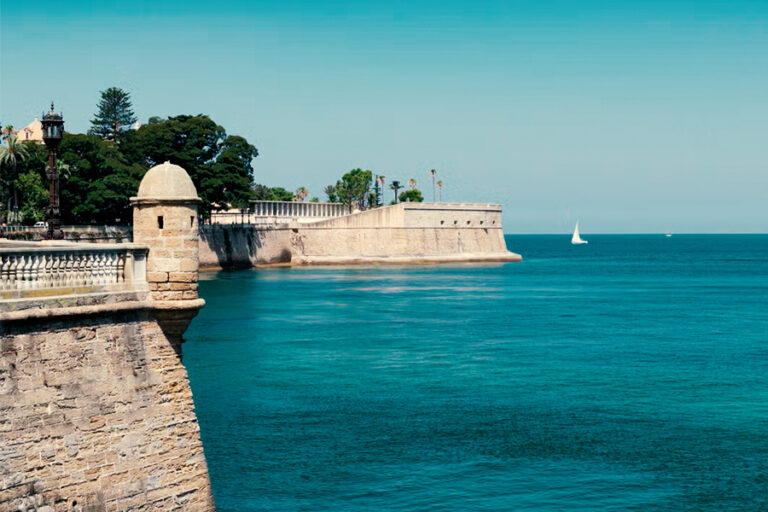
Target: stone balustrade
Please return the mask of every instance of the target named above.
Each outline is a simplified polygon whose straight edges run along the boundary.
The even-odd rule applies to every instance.
[[[249,224],[265,226],[288,223],[295,218],[299,223],[316,221],[344,216],[350,214],[350,206],[339,203],[321,203],[290,201],[250,201],[250,208],[236,209],[212,212],[210,220],[212,224]]]
[[[3,242],[0,246],[0,299],[7,299],[117,291],[137,291],[146,290],[146,266],[147,248],[130,244],[67,244],[43,245],[36,243]]]
[[[351,212],[348,206],[340,203],[320,203],[304,202],[282,201],[251,201],[251,209],[255,217],[299,217],[322,218],[337,217],[347,215]]]

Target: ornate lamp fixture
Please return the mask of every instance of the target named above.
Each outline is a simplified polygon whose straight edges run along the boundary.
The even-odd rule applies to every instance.
[[[48,167],[45,172],[50,184],[49,189],[49,205],[47,213],[47,230],[46,239],[51,240],[59,240],[64,238],[61,228],[61,224],[59,202],[59,174],[56,165],[56,159],[57,149],[61,141],[63,134],[64,121],[62,116],[54,111],[54,105],[52,101],[50,112],[46,113],[41,120],[43,135],[43,140],[49,152]]]

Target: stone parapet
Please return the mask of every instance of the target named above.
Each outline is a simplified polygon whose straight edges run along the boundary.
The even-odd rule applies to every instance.
[[[147,247],[133,244],[77,244],[64,242],[50,243],[12,242],[5,241],[0,243],[0,299],[9,300],[32,299],[46,297],[129,291],[143,292],[147,290],[146,267]]]

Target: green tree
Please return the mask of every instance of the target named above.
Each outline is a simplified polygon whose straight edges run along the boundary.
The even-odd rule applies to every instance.
[[[22,224],[31,225],[36,222],[44,219],[49,196],[48,191],[44,183],[40,173],[31,170],[19,175],[17,182],[17,186],[21,199],[21,216],[20,220]]]
[[[270,189],[271,195],[271,200],[276,201],[292,201],[294,198],[294,194],[282,187],[274,187]]]
[[[424,199],[420,190],[414,188],[400,193],[399,198],[400,202],[423,202]]]
[[[0,168],[2,168],[4,181],[9,185],[7,206],[8,212],[7,219],[10,224],[18,224],[20,220],[19,213],[19,206],[17,185],[18,173],[18,164],[29,156],[29,150],[27,145],[17,139],[16,135],[7,135],[4,145],[0,146]]]
[[[48,151],[44,145],[26,141],[19,144],[26,149],[27,156],[22,160],[17,160],[17,167],[16,178],[13,183],[3,180],[2,186],[4,191],[11,191],[15,185],[19,200],[18,220],[22,223],[30,223],[32,218],[36,216],[35,221],[44,218],[47,204],[48,186],[46,172],[48,157]],[[7,197],[7,193],[3,192],[2,197]],[[42,199],[41,190],[44,195],[44,200]],[[36,174],[37,178],[31,177]]]
[[[257,149],[240,136],[228,136],[222,126],[218,125],[207,116],[201,114],[196,116],[182,115],[145,125],[135,131],[125,133],[122,139],[121,148],[129,162],[138,162],[146,169],[152,166],[168,161],[184,168],[189,174],[202,200],[201,213],[205,216],[216,204],[223,208],[227,204],[242,206],[255,194],[252,185],[253,168],[250,162],[259,155]]]
[[[72,134],[65,133],[59,148],[59,167],[62,171],[61,201],[62,222],[66,224],[88,224],[92,223],[107,224],[126,224],[132,221],[132,209],[128,198],[136,195],[140,180],[146,170],[141,164],[131,164],[112,142],[105,141],[94,135]]]
[[[309,196],[309,191],[304,187],[299,187],[296,191],[294,195],[297,201],[302,202]]]
[[[336,192],[336,187],[333,185],[329,185],[324,188],[324,193],[326,194],[328,202],[332,203],[336,203],[339,202],[337,193]]]
[[[247,142],[245,138],[238,136],[227,136],[222,145],[221,151],[213,165],[202,167],[200,179],[200,187],[206,191],[207,200],[225,206],[243,207],[247,206],[251,196],[251,186],[253,175],[253,169],[252,162],[257,154],[256,148]]]
[[[361,210],[365,209],[368,196],[372,183],[372,179],[373,173],[369,170],[364,170],[357,168],[350,171],[342,176],[342,179],[337,181],[332,191],[338,201]],[[331,200],[331,194],[329,194],[329,200]],[[329,191],[327,186],[326,193]]]
[[[433,191],[433,202],[435,202],[435,187],[436,185],[435,181],[437,173],[436,169],[432,169],[429,171],[432,179]]]
[[[259,201],[272,200],[271,190],[268,186],[254,183],[251,190],[251,199]]]
[[[100,102],[97,106],[98,110],[91,122],[91,127],[89,134],[97,135],[104,139],[111,140],[116,140],[120,134],[131,127],[137,120],[133,111],[129,93],[117,87],[112,87],[100,92],[101,96]]]
[[[398,200],[398,190],[403,187],[400,182],[401,181],[395,180],[393,180],[390,186],[390,189],[394,191],[394,199],[393,204],[397,204]]]

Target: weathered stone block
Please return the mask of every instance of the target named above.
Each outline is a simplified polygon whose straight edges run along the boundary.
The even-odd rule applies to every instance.
[[[147,281],[152,282],[168,282],[168,272],[163,272],[151,271],[153,272],[148,272],[146,277]]]
[[[161,292],[159,291],[157,292],[152,292],[152,298],[155,300],[165,301],[176,300],[183,300],[183,293],[180,291],[165,291]]]
[[[174,258],[190,260],[195,262],[195,265],[197,265],[198,256],[198,251],[190,249],[177,249],[173,251],[173,256]],[[194,271],[197,271],[197,266],[196,266]]]
[[[153,258],[150,249],[150,257],[148,258],[147,265],[148,272],[173,272],[178,271],[179,267],[179,261],[175,259],[169,258]]]
[[[172,237],[164,237],[163,242],[165,248],[170,249],[176,249],[180,248],[182,244],[182,240],[178,238]]]
[[[189,283],[198,281],[198,272],[171,272],[169,275],[169,281],[174,282],[187,282]]]
[[[179,265],[179,270],[183,272],[197,272],[199,264],[197,259],[181,259]]]

